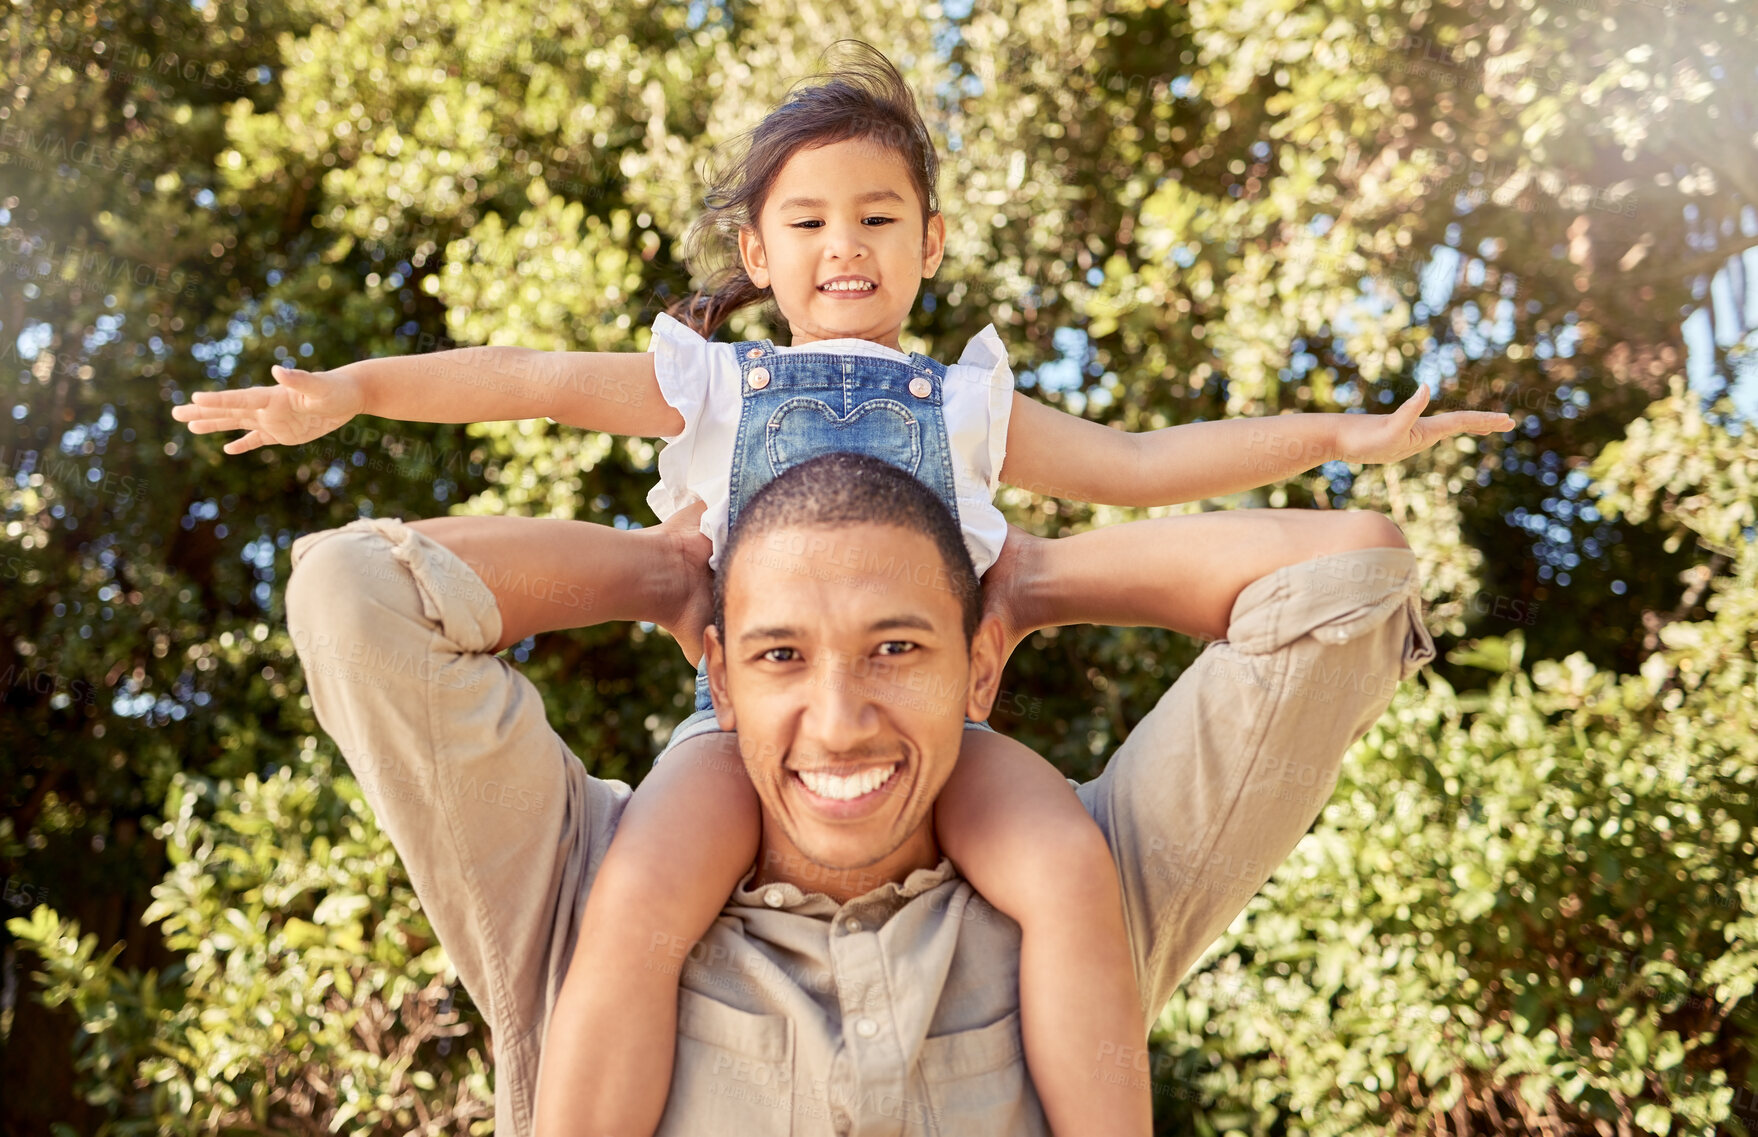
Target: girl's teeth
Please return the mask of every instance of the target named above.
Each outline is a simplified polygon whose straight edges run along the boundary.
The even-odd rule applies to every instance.
[[[864,283],[842,284],[833,283],[823,286],[824,290],[831,291],[867,291],[873,289],[873,285]]]
[[[816,795],[836,800],[853,800],[873,791],[888,781],[896,767],[872,767],[853,775],[840,776],[810,771],[798,771],[801,781]]]

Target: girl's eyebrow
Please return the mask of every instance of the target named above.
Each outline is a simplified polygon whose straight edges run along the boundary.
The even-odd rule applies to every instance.
[[[887,200],[902,204],[906,202],[902,196],[893,190],[886,189],[869,191],[855,196],[854,200],[856,204],[865,204],[876,201]],[[826,201],[820,198],[792,197],[781,203],[778,208],[783,210],[794,207],[813,208],[822,208],[826,206]]]

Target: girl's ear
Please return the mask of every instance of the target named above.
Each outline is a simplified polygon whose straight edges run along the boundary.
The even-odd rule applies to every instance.
[[[925,229],[923,247],[923,267],[922,274],[924,279],[932,277],[937,270],[942,260],[945,248],[946,232],[944,216],[937,210],[929,216]]]
[[[759,234],[755,226],[741,226],[739,233],[739,252],[747,275],[758,288],[765,288],[769,287],[766,259]]]

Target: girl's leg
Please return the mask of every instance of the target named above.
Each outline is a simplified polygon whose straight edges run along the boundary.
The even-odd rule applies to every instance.
[[[714,733],[683,741],[654,766],[630,799],[589,892],[580,932],[545,1040],[536,1105],[536,1137],[649,1137],[658,1126],[669,1092],[675,1048],[679,974],[687,951],[703,936],[757,856],[760,809],[732,733]]]
[[[1152,1127],[1151,1079],[1135,1065],[1146,1044],[1146,1014],[1126,934],[1117,869],[1103,835],[1060,772],[1024,745],[988,731],[967,730],[960,757],[935,806],[935,830],[941,849],[986,900],[1021,925],[1020,988],[1022,1033],[1029,1070],[1055,1137],[1148,1135]]]
[[[624,620],[649,620],[668,630],[692,665],[702,657],[702,633],[712,614],[712,579],[707,566],[710,544],[697,527],[705,507],[697,500],[659,526],[628,531],[586,522],[547,518],[445,516],[414,521],[407,524],[451,550],[471,568],[494,595],[503,627],[495,652],[542,632]]]
[[[1008,655],[1027,634],[1044,627],[1078,624],[1161,627],[1210,640],[1226,636],[1234,601],[1247,585],[1283,567],[1326,555],[1370,547],[1404,547],[1406,543],[1396,525],[1379,513],[1357,510],[1248,509],[1175,516],[1120,524],[1057,539],[1039,538],[1012,527],[999,559],[985,576],[985,607],[1002,621]]]

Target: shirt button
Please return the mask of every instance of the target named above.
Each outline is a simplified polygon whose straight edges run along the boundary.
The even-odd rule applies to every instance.
[[[918,375],[910,381],[908,389],[916,398],[926,398],[932,393],[932,382],[926,377]]]
[[[867,1017],[860,1017],[855,1024],[856,1032],[860,1037],[870,1039],[876,1036],[879,1032],[879,1025],[874,1019]]]
[[[773,887],[765,891],[763,898],[765,903],[772,908],[779,908],[786,902],[782,890],[777,887]]]
[[[851,917],[845,920],[844,927],[846,932],[855,933],[862,931],[862,925],[859,919]]]
[[[761,357],[763,353],[761,348],[757,347],[752,347],[747,352],[747,358],[756,359]]]
[[[760,390],[767,386],[770,380],[770,372],[766,367],[758,366],[750,370],[748,378],[749,385],[752,389]]]

